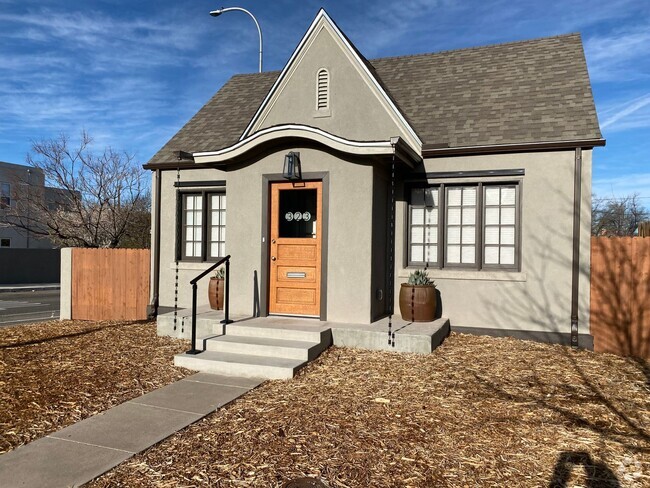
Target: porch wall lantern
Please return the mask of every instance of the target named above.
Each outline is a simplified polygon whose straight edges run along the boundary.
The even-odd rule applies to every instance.
[[[290,180],[301,180],[302,178],[300,159],[300,153],[292,151],[285,155],[284,161],[283,172],[283,178]]]

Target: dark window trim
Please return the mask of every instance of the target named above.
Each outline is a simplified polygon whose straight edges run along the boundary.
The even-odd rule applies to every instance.
[[[209,208],[208,195],[215,194],[226,194],[226,188],[225,187],[215,190],[177,190],[177,213],[176,226],[177,230],[176,243],[176,260],[182,262],[215,262],[223,257],[209,257],[207,252],[209,240],[208,233],[209,227],[208,206]],[[186,215],[183,208],[184,197],[190,195],[202,195],[202,211],[201,222],[202,228],[201,257],[189,257],[185,255]]]
[[[187,188],[210,187],[226,187],[226,180],[207,180],[205,181],[192,181],[174,182],[174,187],[181,188]]]
[[[470,182],[438,183],[427,183],[423,181],[406,183],[405,188],[406,206],[405,253],[404,257],[407,268],[421,268],[425,266],[430,269],[446,269],[488,271],[501,271],[512,272],[521,271],[522,239],[522,208],[523,177],[502,179],[497,181],[490,180]],[[491,186],[507,186],[514,185],[516,193],[515,199],[515,265],[484,265],[484,212],[484,188]],[[475,241],[476,251],[475,264],[447,263],[447,228],[446,224],[447,212],[447,189],[451,187],[467,187],[474,185],[477,189],[476,220],[475,218],[476,234]],[[438,263],[415,262],[410,260],[411,200],[411,190],[418,188],[428,188],[435,187],[439,188],[438,225]],[[466,176],[469,172],[464,172]]]

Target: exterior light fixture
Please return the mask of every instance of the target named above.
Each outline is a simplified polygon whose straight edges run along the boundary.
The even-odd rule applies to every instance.
[[[240,11],[250,16],[253,20],[257,28],[259,37],[259,71],[261,74],[263,67],[263,62],[262,64],[263,54],[263,45],[262,32],[259,24],[257,20],[253,14],[249,11],[243,8],[239,7],[231,7],[223,8],[224,7],[209,12],[212,17],[217,17],[226,12],[233,11]]]
[[[283,178],[290,180],[301,180],[302,178],[300,159],[300,153],[292,151],[285,155],[284,161],[283,172]]]

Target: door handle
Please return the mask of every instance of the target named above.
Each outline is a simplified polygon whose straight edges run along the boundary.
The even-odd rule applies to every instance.
[[[272,261],[276,261],[276,257],[274,256],[272,256],[271,259]]]
[[[276,242],[275,238],[274,240],[273,238],[271,242],[273,243],[271,244],[273,244],[277,243]]]

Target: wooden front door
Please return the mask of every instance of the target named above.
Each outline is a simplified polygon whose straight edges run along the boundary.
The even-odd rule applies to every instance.
[[[309,316],[320,316],[321,268],[322,226],[322,182],[284,182],[271,184],[271,205],[270,209],[271,227],[269,248],[270,256],[269,313]]]

